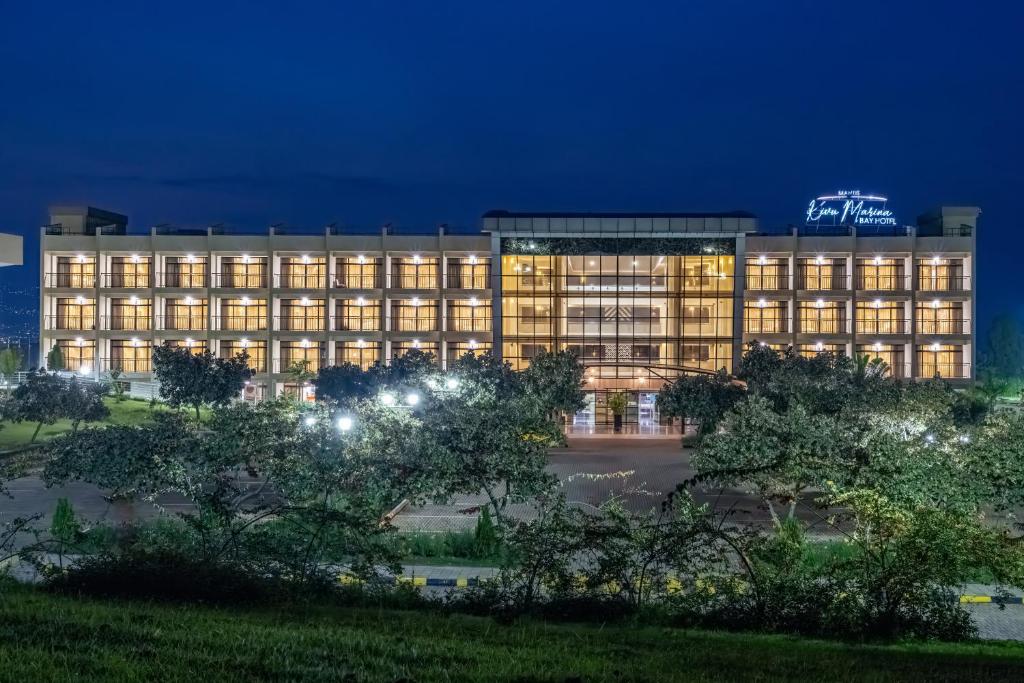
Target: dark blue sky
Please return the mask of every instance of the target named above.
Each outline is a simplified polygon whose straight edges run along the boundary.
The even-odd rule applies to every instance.
[[[50,203],[86,203],[127,213],[138,228],[158,223],[317,226],[336,221],[356,225],[473,225],[487,208],[581,210],[752,210],[769,226],[799,221],[809,197],[843,187],[885,192],[905,222],[937,203],[981,205],[979,290],[982,321],[1005,309],[1021,313],[1020,280],[1024,81],[1023,3],[901,2],[540,2],[489,3],[465,2],[124,3],[5,3],[0,31],[0,231],[27,233],[28,268],[0,272],[0,283],[36,282],[37,234]]]

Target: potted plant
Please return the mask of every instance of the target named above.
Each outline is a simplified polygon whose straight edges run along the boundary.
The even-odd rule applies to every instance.
[[[623,417],[625,415],[628,405],[628,397],[626,393],[622,392],[617,392],[608,396],[607,405],[613,416],[613,428],[614,432],[618,433],[622,431]]]

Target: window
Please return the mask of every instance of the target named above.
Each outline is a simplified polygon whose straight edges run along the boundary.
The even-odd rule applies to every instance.
[[[324,300],[318,299],[300,298],[302,299],[283,299],[280,303],[279,329],[283,331],[324,331]]]
[[[267,257],[237,256],[226,256],[221,258],[220,288],[237,288],[254,289],[267,287]]]
[[[263,299],[252,299],[243,298],[222,299],[220,303],[221,316],[218,322],[218,329],[228,331],[259,331],[267,329],[267,301]]]
[[[968,289],[967,280],[964,274],[964,268],[963,259],[932,257],[934,258],[918,260],[917,271],[918,289],[922,291],[962,291]]]
[[[902,335],[909,333],[904,314],[906,306],[901,302],[875,300],[871,302],[858,301],[856,309],[856,334]]]
[[[356,365],[365,370],[381,360],[381,342],[375,341],[355,340],[357,341],[340,341],[336,342],[335,352],[337,364],[348,363]]]
[[[906,371],[904,357],[904,349],[903,345],[875,343],[871,344],[861,344],[857,345],[857,356],[866,356],[870,359],[878,358],[887,365],[890,377],[902,378],[910,374]]]
[[[149,343],[138,340],[126,340],[112,339],[110,343],[110,357],[108,363],[108,370],[118,370],[125,373],[149,373],[152,369],[152,349]]]
[[[280,262],[281,273],[279,279],[279,287],[284,288],[311,289],[320,289],[325,287],[326,261],[324,257],[315,257],[303,256],[301,257],[281,257]]]
[[[491,351],[493,345],[489,342],[467,341],[465,342],[451,342],[447,343],[448,361],[450,363],[467,354],[480,355]]]
[[[267,344],[265,340],[221,340],[219,347],[221,357],[229,359],[244,353],[248,355],[248,367],[255,372],[260,373],[266,372],[266,356]]]
[[[439,271],[438,258],[414,257],[401,257],[392,259],[392,279],[391,286],[395,288],[412,289],[431,289],[439,287],[438,275]]]
[[[491,330],[492,316],[492,310],[490,301],[468,300],[455,300],[448,303],[448,330],[455,332],[486,332]]]
[[[391,323],[391,331],[408,332],[433,332],[438,330],[438,303],[415,300],[397,300],[392,302]]]
[[[196,340],[187,338],[182,340],[167,340],[163,342],[165,346],[181,349],[188,349],[194,355],[198,355],[208,350],[208,342],[204,339]]]
[[[382,327],[381,319],[382,305],[381,301],[361,298],[355,299],[344,299],[336,301],[335,329],[341,331],[380,331]]]
[[[931,302],[918,302],[916,308],[917,334],[926,334],[959,335],[969,333],[963,314],[963,302],[942,301],[936,300]]]
[[[324,356],[324,350],[322,342],[312,342],[308,340],[300,341],[280,341],[280,356],[277,371],[283,373],[300,369],[305,372],[318,372],[321,366],[321,362]]]
[[[60,298],[56,300],[56,319],[51,318],[50,323],[55,323],[53,329],[64,330],[95,330],[95,300],[82,297]]]
[[[798,288],[806,290],[841,290],[847,288],[845,258],[832,258],[815,257],[799,259],[799,281]]]
[[[382,287],[382,259],[362,256],[355,257],[343,257],[336,260],[335,286],[339,288],[354,289],[374,289]]]
[[[788,258],[770,258],[761,256],[756,258],[748,258],[745,267],[745,285],[748,290],[784,290],[789,288]]]
[[[111,313],[109,330],[150,330],[152,325],[152,308],[150,299],[140,299],[136,297],[129,298],[119,298],[111,300]]]
[[[904,259],[874,257],[869,259],[859,259],[857,263],[858,282],[857,287],[862,290],[877,291],[901,291],[907,289],[907,283],[904,274]]]
[[[96,366],[96,342],[92,340],[58,340],[55,345],[60,347],[63,356],[65,369],[72,372],[79,372],[83,374],[88,374],[94,371]]]
[[[167,299],[165,303],[165,329],[172,330],[207,330],[207,303],[205,299],[196,299],[187,297],[180,299]]]
[[[182,257],[167,257],[165,261],[166,271],[164,281],[165,287],[180,288],[203,288],[207,286],[207,259],[204,255],[200,257],[187,255]]]
[[[447,287],[454,289],[488,289],[490,285],[490,258],[471,257],[447,258]]]
[[[392,357],[400,357],[413,350],[417,350],[426,353],[432,354],[436,359],[438,356],[438,342],[425,342],[417,340],[407,341],[409,340],[393,341],[391,347],[391,353]]]
[[[111,258],[111,270],[108,282],[108,286],[116,288],[146,288],[151,287],[151,266],[150,257],[134,255],[135,256],[115,256]]]
[[[746,302],[744,306],[744,332],[748,334],[783,334],[788,332],[788,322],[786,316],[786,302],[780,301],[769,301],[762,300],[755,302]]]
[[[917,347],[918,377],[923,378],[941,377],[946,378],[963,378],[969,376],[969,371],[964,362],[964,351],[962,346],[932,344]]]
[[[799,319],[799,333],[843,334],[847,332],[845,304],[841,302],[820,300],[815,302],[802,301],[798,303]]]
[[[57,258],[57,271],[56,276],[48,285],[52,286],[70,288],[94,288],[96,284],[96,266],[94,256],[61,256]]]
[[[681,359],[685,362],[689,363],[696,362],[698,363],[710,360],[712,356],[710,346],[706,344],[683,344],[681,348]]]

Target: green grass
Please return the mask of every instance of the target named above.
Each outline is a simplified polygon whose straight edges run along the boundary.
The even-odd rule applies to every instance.
[[[358,608],[222,609],[79,600],[49,595],[27,587],[0,587],[0,680],[26,682],[82,680],[99,681],[355,681],[620,681],[989,681],[1020,680],[1024,673],[1024,645],[1002,643],[906,644],[891,646],[858,646],[777,636],[740,635],[646,627],[558,625],[528,621],[505,626],[484,618]]]
[[[149,401],[138,399],[126,399],[118,404],[111,396],[103,399],[110,409],[110,417],[103,423],[108,424],[132,425],[142,423],[151,419],[154,410],[169,410],[160,403],[152,408]],[[29,443],[37,423],[30,422],[14,423],[2,421],[0,431],[0,451],[24,446]],[[42,442],[71,431],[71,423],[67,420],[60,420],[52,425],[44,425],[35,441]]]

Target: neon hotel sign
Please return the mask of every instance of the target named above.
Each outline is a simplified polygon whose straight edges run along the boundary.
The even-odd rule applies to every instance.
[[[897,222],[894,212],[886,208],[887,197],[861,194],[859,190],[838,191],[835,195],[821,196],[811,201],[806,212],[806,224],[811,225],[896,226]]]

